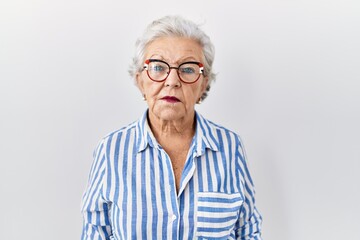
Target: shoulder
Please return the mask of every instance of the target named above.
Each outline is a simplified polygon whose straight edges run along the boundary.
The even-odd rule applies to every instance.
[[[199,114],[198,115],[198,119],[200,124],[199,124],[201,128],[207,130],[208,135],[212,134],[214,138],[218,140],[220,145],[224,145],[224,140],[229,141],[234,144],[240,146],[242,146],[242,141],[240,135],[232,130],[220,124],[219,124],[207,119]]]
[[[109,133],[102,138],[105,140],[107,140],[115,136],[121,135],[125,135],[129,133],[134,132],[137,126],[138,121],[135,121],[128,125],[113,131]]]
[[[138,121],[136,121],[132,123],[118,129],[110,132],[100,139],[98,146],[102,146],[100,145],[104,146],[109,147],[115,143],[116,145],[116,142],[120,142],[123,139],[125,139],[131,136],[134,137],[135,137],[136,133],[136,129],[138,124]]]
[[[242,163],[246,163],[246,153],[244,145],[242,139],[239,134],[221,125],[209,120],[198,114],[198,120],[200,123],[201,130],[204,134],[205,138],[208,139],[208,142],[214,143],[218,150],[226,156],[227,156],[227,159],[233,159]]]

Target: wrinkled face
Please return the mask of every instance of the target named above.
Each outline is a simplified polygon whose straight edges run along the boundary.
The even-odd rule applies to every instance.
[[[149,114],[161,120],[170,121],[175,120],[187,120],[194,117],[194,107],[196,103],[200,98],[206,89],[208,79],[201,74],[199,79],[195,83],[189,84],[180,81],[176,69],[171,69],[170,73],[166,80],[162,82],[156,82],[151,80],[148,76],[146,70],[143,71],[137,74],[136,78],[138,87],[146,99],[149,109]],[[164,37],[155,40],[148,45],[146,49],[144,59],[155,59],[165,61],[172,67],[177,67],[182,63],[191,61],[203,63],[203,54],[201,46],[194,40],[188,38],[172,37]]]

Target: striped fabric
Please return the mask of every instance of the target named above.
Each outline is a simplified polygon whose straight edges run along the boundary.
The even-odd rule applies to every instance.
[[[200,114],[196,113],[196,132],[191,145],[182,174],[179,192],[177,193],[171,161],[166,153],[157,142],[150,129],[147,120],[147,112],[139,120],[126,127],[112,133],[102,139],[94,153],[94,162],[91,169],[88,184],[82,200],[82,209],[84,220],[82,239],[181,239],[261,239],[261,225],[262,219],[255,206],[254,187],[246,162],[244,150],[239,137],[234,133],[203,118]]]

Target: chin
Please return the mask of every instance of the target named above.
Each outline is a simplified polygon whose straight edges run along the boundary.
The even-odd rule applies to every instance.
[[[165,110],[159,114],[160,119],[169,121],[182,119],[183,118],[185,117],[185,114],[183,114],[177,111],[171,110],[172,111]]]
[[[189,117],[186,115],[193,114],[193,112],[186,111],[186,110],[187,109],[182,106],[176,105],[178,106],[155,106],[152,110],[152,114],[158,118],[165,121],[174,121],[183,119]]]
[[[175,108],[160,108],[158,109],[154,109],[153,114],[159,118],[160,119],[166,121],[174,121],[179,120],[185,117],[186,116],[185,112],[181,109]]]

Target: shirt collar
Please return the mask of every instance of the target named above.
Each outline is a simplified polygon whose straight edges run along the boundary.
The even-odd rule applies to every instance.
[[[216,136],[216,130],[211,122],[204,118],[203,116],[196,112],[196,134],[195,132],[196,150],[197,156],[198,156],[202,155],[205,151],[207,147],[208,148],[214,151],[219,151],[219,143]]]
[[[216,129],[214,128],[214,124],[207,120],[195,111],[196,123],[196,130],[195,135],[193,141],[193,146],[196,152],[196,155],[199,156],[203,155],[207,147],[208,148],[214,151],[219,151],[219,143],[216,136]],[[156,140],[152,133],[149,125],[147,115],[148,109],[138,121],[136,126],[137,142],[137,148],[139,153],[148,147],[148,146],[152,147],[159,148],[159,145]]]
[[[147,110],[138,121],[136,128],[137,140],[137,146],[138,152],[140,152],[144,150],[148,145],[152,147],[156,146],[154,144],[155,142],[157,147],[158,145],[154,138],[149,125],[148,122],[147,116],[148,110]]]

